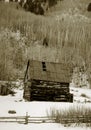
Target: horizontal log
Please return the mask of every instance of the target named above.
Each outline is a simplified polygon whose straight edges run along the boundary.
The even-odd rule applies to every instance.
[[[60,119],[56,119],[55,117],[51,118],[53,117],[46,117],[48,116],[42,117],[37,117],[23,116],[9,117],[0,117],[0,122],[12,122],[10,123],[15,122],[22,123],[26,123],[26,117],[28,121],[28,123],[53,123],[57,122],[66,124],[69,123],[91,123],[91,116],[87,115],[85,116],[78,116],[78,117],[76,116],[72,116],[72,119],[70,115],[70,117],[65,117],[64,119],[64,117]]]
[[[14,116],[10,117],[0,117],[0,119],[25,119],[26,116],[18,116],[12,117]],[[30,117],[29,115],[28,117]]]

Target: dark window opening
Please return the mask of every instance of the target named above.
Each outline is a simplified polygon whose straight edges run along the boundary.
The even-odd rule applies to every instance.
[[[46,66],[45,62],[42,62],[42,67],[43,71],[46,71]]]

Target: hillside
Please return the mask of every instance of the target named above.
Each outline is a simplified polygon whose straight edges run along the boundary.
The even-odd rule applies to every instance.
[[[57,15],[64,12],[72,11],[74,13],[75,11],[75,13],[79,12],[77,13],[82,13],[82,14],[87,16],[90,17],[91,17],[91,13],[90,15],[87,11],[87,8],[89,4],[91,1],[89,0],[67,0],[69,1],[65,0],[63,0],[60,2],[59,0],[58,4],[57,4],[53,7],[50,9],[52,12],[51,11],[51,15],[52,13],[53,12],[54,16],[56,13]]]
[[[27,59],[38,59],[40,60],[46,58],[46,60],[50,61],[63,62],[67,63],[67,62],[71,63],[75,65],[83,65],[83,63],[85,63],[88,69],[90,67],[91,49],[90,42],[91,44],[91,13],[87,12],[87,7],[90,2],[90,0],[64,0],[60,2],[56,5],[57,6],[52,7],[45,16],[35,15],[29,12],[26,12],[22,9],[17,9],[15,3],[0,3],[0,50],[1,48],[0,53],[1,58],[0,63],[0,75],[1,79],[9,79],[9,78],[13,79],[17,77],[23,77],[25,71],[26,63]],[[48,47],[47,49],[43,46],[43,42],[46,37],[48,43]]]

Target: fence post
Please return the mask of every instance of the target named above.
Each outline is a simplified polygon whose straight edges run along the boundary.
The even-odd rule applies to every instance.
[[[26,112],[25,120],[25,124],[28,124],[28,112]]]

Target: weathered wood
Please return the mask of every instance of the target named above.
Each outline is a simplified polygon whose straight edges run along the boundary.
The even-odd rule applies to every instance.
[[[72,96],[69,92],[69,87],[70,79],[72,74],[71,69],[72,71],[72,66],[68,64],[60,63],[49,62],[35,61],[30,61],[30,65],[28,65],[27,70],[28,74],[26,74],[30,76],[30,79],[27,79],[27,81],[24,88],[24,98],[30,101],[32,100],[47,101],[68,101],[72,102],[73,100],[73,94]],[[63,97],[59,95],[64,95],[64,97]],[[28,70],[29,68],[29,72]]]
[[[40,117],[32,117],[28,115],[26,116],[22,116],[8,117],[0,117],[0,122],[4,122],[15,123],[13,122],[21,123],[25,124],[26,122],[26,117],[28,121],[28,123],[54,123],[58,122],[57,123],[67,124],[78,123],[76,124],[85,123],[90,123],[91,125],[91,116],[87,115],[83,116],[85,115],[79,116],[80,115],[69,117],[62,117],[58,119],[55,117],[46,117],[48,116]]]
[[[54,118],[52,119],[53,118],[43,117],[37,117],[23,116],[18,116],[14,117],[0,117],[0,122],[7,122],[12,123],[17,122],[18,123],[22,123],[26,124],[26,120],[27,118],[27,123],[55,123],[55,119]]]
[[[26,85],[24,92],[24,98],[25,98],[30,101],[35,100],[40,101],[44,101],[42,100],[47,101],[64,101],[73,102],[73,95],[69,93],[69,83],[64,83],[46,82],[48,81],[44,82],[46,81],[33,80],[30,84],[32,85],[30,87]]]
[[[10,94],[12,94],[13,96],[14,92],[11,87],[11,84],[7,81],[0,81],[0,95],[4,95],[2,96]]]
[[[42,80],[48,81],[63,82],[69,83],[71,79],[72,71],[71,72],[72,68],[72,65],[67,64],[63,63],[46,62],[38,61],[33,61],[35,60],[31,61],[30,60],[29,72],[29,76],[30,74],[31,79]],[[43,68],[42,63],[45,63],[46,71],[43,71]]]

